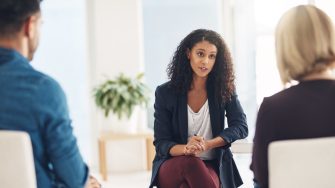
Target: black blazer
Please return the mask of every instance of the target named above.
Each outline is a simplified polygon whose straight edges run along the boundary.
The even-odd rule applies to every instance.
[[[155,117],[154,126],[154,143],[156,150],[156,155],[153,162],[153,167],[150,188],[157,185],[157,177],[159,169],[162,163],[172,157],[169,153],[170,148],[177,144],[186,144],[188,137],[187,98],[187,93],[183,94],[178,94],[171,86],[170,82],[169,82],[157,87],[155,94],[155,102],[154,106],[155,110],[154,117]],[[219,176],[221,182],[222,188],[236,188],[243,184],[243,183],[236,166],[229,148],[232,142],[236,140],[245,138],[248,134],[248,130],[246,121],[246,117],[236,95],[233,95],[231,101],[220,105],[214,98],[214,91],[210,84],[208,84],[207,89],[208,100],[213,137],[221,136],[228,144],[226,146],[215,149],[216,157],[218,162]],[[225,128],[225,115],[227,118],[228,128]]]

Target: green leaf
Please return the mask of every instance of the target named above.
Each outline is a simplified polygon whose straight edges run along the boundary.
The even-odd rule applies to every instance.
[[[145,75],[142,73],[138,74],[135,79],[128,77],[121,73],[115,79],[111,80],[107,80],[97,87],[93,89],[94,93],[95,101],[96,106],[104,111],[106,118],[109,114],[109,112],[116,114],[119,119],[125,116],[129,118],[133,112],[134,107],[138,105],[142,106],[146,106],[149,100],[149,95],[150,91],[146,85],[139,80]]]

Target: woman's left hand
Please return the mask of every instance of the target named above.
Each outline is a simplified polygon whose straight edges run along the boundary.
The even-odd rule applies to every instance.
[[[207,140],[206,142],[202,136],[191,136],[187,144],[186,149],[190,148],[192,150],[187,150],[188,153],[193,153],[194,155],[198,155],[205,151],[206,151],[210,148],[208,148]]]

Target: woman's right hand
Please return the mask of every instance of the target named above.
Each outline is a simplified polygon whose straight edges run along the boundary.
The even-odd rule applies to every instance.
[[[203,137],[199,136],[194,136],[190,137],[187,144],[185,145],[184,150],[184,154],[187,155],[195,155],[199,154],[204,151],[205,151],[205,142]]]

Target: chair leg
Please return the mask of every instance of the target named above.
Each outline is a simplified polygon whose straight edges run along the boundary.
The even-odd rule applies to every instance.
[[[107,179],[107,172],[106,155],[106,148],[105,141],[99,140],[99,151],[100,167],[100,172],[102,176],[102,178],[105,182]]]
[[[155,152],[153,145],[153,140],[150,136],[150,138],[146,138],[146,148],[147,156],[146,154],[147,158],[147,169],[149,172],[152,168],[152,162],[154,158]]]

